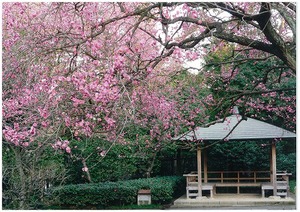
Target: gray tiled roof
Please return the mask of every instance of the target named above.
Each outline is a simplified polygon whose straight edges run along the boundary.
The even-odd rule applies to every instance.
[[[255,119],[249,118],[245,120],[241,120],[243,116],[235,114],[225,118],[224,122],[214,124],[207,127],[197,127],[193,133],[193,131],[180,135],[172,140],[194,140],[194,138],[197,140],[220,140],[225,138],[229,140],[237,140],[260,139],[264,139],[287,138],[296,138],[296,134],[279,127]]]

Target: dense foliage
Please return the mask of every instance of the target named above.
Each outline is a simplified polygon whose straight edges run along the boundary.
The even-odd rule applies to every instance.
[[[32,146],[25,151],[23,148],[13,148],[9,145],[4,144],[2,147],[2,205],[4,209],[14,209],[18,208],[19,202],[22,201],[26,202],[30,208],[35,208],[43,205],[43,201],[46,191],[49,187],[63,185],[68,177],[64,163],[64,156],[61,154],[53,153],[52,147],[42,146]],[[38,158],[34,157],[38,155]]]
[[[210,148],[207,149],[208,153],[208,169],[212,171],[222,171],[220,170],[229,171],[270,171],[270,156],[271,148],[270,143],[263,140],[259,141],[235,141],[231,142],[219,143]],[[276,150],[277,156],[277,170],[286,171],[292,174],[291,178],[294,179],[296,178],[296,151],[295,144],[296,144],[294,140],[287,140],[285,141],[277,142],[277,146]]]
[[[95,205],[101,208],[113,205],[120,205],[133,204],[137,203],[137,194],[140,189],[150,189],[152,202],[162,204],[169,203],[174,198],[184,193],[184,177],[158,177],[154,178],[140,179],[124,181],[112,182],[83,184],[71,185],[67,185],[55,188],[50,194],[49,200],[52,205],[74,206],[79,207],[79,208],[88,205]]]
[[[72,184],[89,182],[87,172],[83,171],[85,166],[83,165],[82,160],[85,160],[85,164],[88,169],[90,176],[90,180],[95,183],[98,182],[125,180],[144,177],[146,177],[150,167],[151,176],[155,176],[160,174],[160,162],[157,157],[153,157],[153,150],[146,147],[149,145],[149,141],[141,139],[144,138],[140,133],[140,138],[131,138],[125,146],[125,144],[115,143],[111,144],[104,140],[93,138],[95,139],[88,139],[85,141],[73,141],[71,145],[76,145],[73,148],[72,157],[67,157],[66,155],[65,163],[68,175],[67,183],[71,183]],[[163,155],[167,156],[171,155],[174,148],[175,148],[174,144],[170,143],[161,150]],[[109,149],[104,155],[103,150]],[[174,174],[169,172],[167,175]],[[132,127],[132,131],[136,128]]]
[[[71,156],[65,156],[65,163],[68,175],[67,183],[75,184],[79,183],[92,182],[113,181],[129,179],[133,177],[137,170],[137,163],[138,159],[135,155],[135,150],[130,147],[132,146],[118,143],[113,144],[106,141],[102,139],[90,139],[86,138],[86,139],[78,141],[79,140],[72,141],[71,146],[73,150]],[[105,150],[110,149],[106,154]]]
[[[262,60],[249,60],[249,55],[235,57],[238,61],[233,64],[227,62],[233,50],[233,46],[228,44],[223,44],[218,51],[208,54],[206,58],[206,70],[211,73],[207,73],[208,79],[208,83],[211,87],[212,94],[217,103],[211,113],[211,118],[214,120],[219,117],[235,105],[239,106],[239,110],[242,115],[259,119],[289,130],[295,132],[296,114],[296,79],[288,68],[284,67],[281,62],[273,58],[269,58]],[[274,69],[275,64],[279,69]]]

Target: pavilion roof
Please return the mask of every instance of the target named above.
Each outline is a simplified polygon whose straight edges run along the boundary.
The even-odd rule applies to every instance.
[[[242,116],[238,114],[234,114],[218,121],[218,122],[208,127],[198,127],[194,130],[176,137],[172,140],[213,140],[220,140],[222,139],[235,140],[274,139],[285,138],[296,138],[296,134],[284,129],[265,122],[254,119],[248,117],[242,120]]]

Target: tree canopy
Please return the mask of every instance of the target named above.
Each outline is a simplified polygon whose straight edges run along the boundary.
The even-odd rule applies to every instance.
[[[164,128],[168,129],[175,119],[181,119],[180,111],[176,111],[176,101],[161,96],[169,93],[156,89],[168,82],[170,77],[183,68],[181,64],[189,60],[194,60],[221,49],[225,43],[230,43],[232,47],[226,57],[227,71],[234,70],[233,66],[245,60],[256,61],[263,61],[271,58],[268,69],[260,69],[264,76],[272,70],[280,77],[287,74],[295,76],[295,36],[295,15],[296,9],[293,3],[206,3],[200,2],[190,3],[54,3],[3,3],[3,123],[5,140],[14,144],[26,146],[39,134],[48,135],[52,134],[54,140],[69,132],[71,136],[107,134],[112,140],[123,133],[124,123],[141,117],[136,114],[142,110],[147,110],[146,116],[159,118]],[[68,143],[61,147],[60,142],[55,148],[62,148],[69,152]],[[142,109],[136,108],[135,101],[142,100]],[[156,109],[165,113],[154,114]],[[260,91],[267,94],[273,90]],[[148,117],[138,121],[149,121]],[[247,89],[240,96],[247,95]],[[152,113],[150,108],[156,108]],[[205,87],[204,83],[198,87]]]
[[[20,182],[15,188],[20,188],[22,195],[26,193],[25,173],[29,171],[22,162],[22,157],[34,164],[28,157],[32,154],[36,157],[47,152],[47,160],[49,147],[56,152],[64,155],[75,164],[80,163],[80,170],[87,174],[88,182],[95,172],[90,175],[89,169],[96,156],[104,158],[115,145],[109,157],[133,152],[140,157],[146,154],[142,166],[148,176],[151,172],[158,152],[162,151],[170,142],[170,138],[195,127],[205,125],[211,120],[227,115],[233,105],[239,105],[246,115],[253,116],[295,131],[296,73],[296,4],[288,2],[159,2],[33,2],[29,3],[5,2],[2,6],[2,60],[3,142],[7,148],[6,157],[14,155]],[[198,64],[192,68],[187,65],[191,61]],[[123,152],[119,149],[119,145],[128,147]],[[62,170],[58,165],[55,170]],[[136,169],[130,166],[132,172]]]

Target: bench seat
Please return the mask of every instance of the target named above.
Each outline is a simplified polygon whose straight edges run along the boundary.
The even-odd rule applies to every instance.
[[[198,183],[196,182],[189,182],[186,188],[187,194],[187,198],[198,196],[198,193],[192,193],[189,191],[198,191]],[[214,183],[203,183],[202,186],[202,190],[206,190],[210,191],[210,197],[213,198],[214,191],[215,185]]]
[[[278,181],[277,184],[277,190],[284,190],[284,192],[277,192],[277,195],[282,196],[288,197],[286,196],[288,196],[289,186],[287,183],[288,182]],[[265,190],[273,190],[274,188],[273,184],[269,182],[265,183],[262,183],[261,188],[262,192],[262,196],[264,199],[265,195]]]
[[[242,187],[261,187],[262,183],[251,183],[241,182],[239,183],[202,183],[202,190],[206,190],[210,191],[210,197],[212,198],[215,193],[216,195],[216,187],[237,187],[238,191],[237,191],[239,194],[239,188]],[[198,191],[198,183],[196,182],[189,182],[187,185],[186,189],[187,193],[187,198],[194,197],[198,196],[198,193],[192,192],[190,191]]]
[[[217,183],[215,184],[217,188],[218,187],[260,187],[261,185],[261,183],[244,183],[240,182],[242,183]]]

